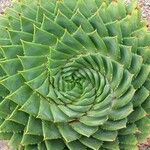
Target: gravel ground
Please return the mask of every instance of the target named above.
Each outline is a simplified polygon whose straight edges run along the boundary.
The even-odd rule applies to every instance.
[[[8,145],[6,141],[0,141],[0,150],[11,150]]]
[[[142,9],[142,15],[143,19],[146,19],[147,20],[149,25],[149,30],[150,28],[150,0],[139,0],[139,5]],[[150,150],[150,149],[149,148],[149,150]]]
[[[5,9],[7,7],[11,6],[11,0],[0,0],[0,13],[2,13]]]
[[[142,9],[142,17],[147,20],[148,20],[149,26],[150,28],[150,0],[139,0],[139,5]],[[0,0],[0,13],[2,13],[5,9],[7,7],[11,6],[11,0]],[[150,150],[150,139],[146,142],[148,143],[142,144],[140,144],[139,147],[140,150]],[[0,150],[11,150],[7,144],[7,142],[5,141],[0,141]],[[130,0],[124,0],[127,2],[125,3],[130,3]]]

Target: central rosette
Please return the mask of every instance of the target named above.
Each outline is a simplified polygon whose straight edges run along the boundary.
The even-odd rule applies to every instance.
[[[51,87],[53,91],[49,96],[52,99],[58,104],[60,104],[59,108],[61,108],[63,112],[64,110],[62,109],[68,109],[73,110],[71,111],[75,113],[71,116],[70,121],[74,120],[75,119],[86,124],[87,125],[96,125],[96,126],[103,123],[103,122],[107,120],[107,115],[108,115],[110,111],[111,102],[111,89],[107,79],[101,74],[93,69],[89,68],[85,68],[78,66],[77,68],[76,63],[75,63],[70,66],[68,66],[64,68],[56,74],[53,78],[52,86]]]

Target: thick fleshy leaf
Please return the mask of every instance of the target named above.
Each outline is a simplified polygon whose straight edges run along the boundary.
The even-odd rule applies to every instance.
[[[92,136],[95,138],[102,141],[115,141],[115,140],[117,136],[117,131],[110,131],[99,129],[101,130],[99,130]]]
[[[74,123],[70,123],[70,124],[74,130],[80,134],[85,136],[88,137],[89,137],[95,133],[98,129],[98,127],[91,127],[79,122],[72,122]]]
[[[64,123],[62,123],[58,125],[58,128],[62,136],[65,140],[67,143],[73,141],[74,141],[80,138],[80,134],[79,134],[70,126]]]

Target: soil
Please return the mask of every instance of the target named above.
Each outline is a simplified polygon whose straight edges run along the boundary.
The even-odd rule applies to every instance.
[[[5,141],[0,141],[0,150],[11,150],[9,147],[7,142]]]

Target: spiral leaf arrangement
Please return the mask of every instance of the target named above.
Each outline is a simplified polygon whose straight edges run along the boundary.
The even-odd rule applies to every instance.
[[[145,22],[141,20],[141,15],[139,9],[135,0],[128,6],[125,6],[122,0],[23,0],[14,2],[13,7],[8,9],[4,14],[0,16],[0,139],[10,140],[10,144],[17,150],[137,150],[137,144],[144,141],[150,134],[150,99],[149,95],[150,87],[150,33]]]

